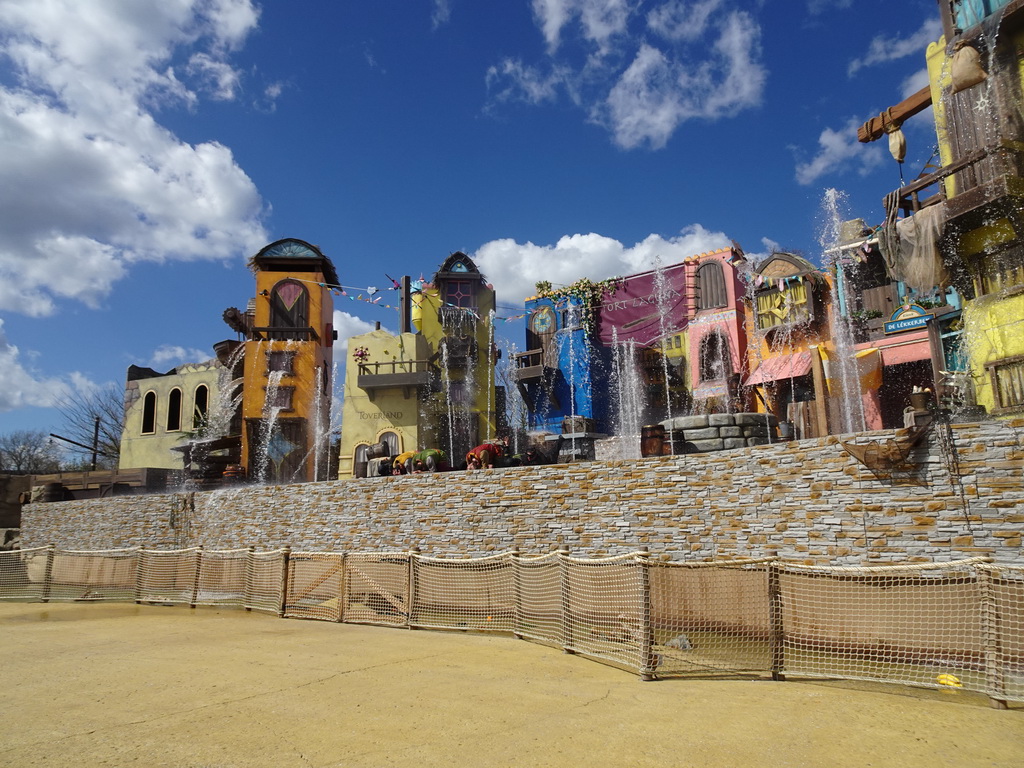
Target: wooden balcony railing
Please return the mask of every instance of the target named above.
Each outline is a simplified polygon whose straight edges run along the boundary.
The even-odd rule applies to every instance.
[[[314,328],[310,327],[297,327],[293,328],[271,327],[253,327],[251,330],[253,340],[288,341],[319,341],[320,337]]]

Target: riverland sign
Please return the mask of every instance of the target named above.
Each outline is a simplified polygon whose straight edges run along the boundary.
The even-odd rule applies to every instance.
[[[891,334],[924,328],[933,316],[917,303],[899,306],[892,314],[891,319],[883,324],[884,334]]]

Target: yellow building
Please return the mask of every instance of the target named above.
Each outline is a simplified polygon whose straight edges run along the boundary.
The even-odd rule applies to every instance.
[[[282,483],[327,479],[327,448],[331,398],[334,332],[332,288],[337,288],[338,279],[331,261],[314,246],[298,239],[284,239],[266,246],[249,261],[256,278],[256,296],[244,314],[233,308],[225,311],[225,321],[244,338],[241,410],[241,462],[250,481]]]
[[[1024,6],[1020,3],[995,0],[989,3],[938,3],[945,34],[926,50],[929,86],[864,124],[858,133],[861,142],[898,134],[901,122],[932,105],[942,167],[886,196],[886,222],[880,241],[890,245],[890,266],[894,274],[920,290],[953,284],[965,298],[963,313],[967,375],[951,376],[939,386],[969,390],[956,395],[969,403],[972,399],[996,417],[1024,412],[1024,286],[1024,117],[1022,113],[1024,73]],[[905,234],[926,247],[907,249]]]
[[[202,363],[182,365],[165,374],[134,365],[129,367],[125,395],[125,417],[120,446],[118,469],[157,468],[182,470],[182,454],[173,450],[181,447],[201,428],[218,397],[222,367],[216,359]]]
[[[439,448],[447,453],[453,465],[473,446],[497,437],[504,406],[503,389],[495,386],[493,327],[495,293],[468,255],[457,251],[447,258],[429,283],[403,281],[399,334],[378,330],[349,339],[338,477],[365,476],[371,459],[427,448]]]

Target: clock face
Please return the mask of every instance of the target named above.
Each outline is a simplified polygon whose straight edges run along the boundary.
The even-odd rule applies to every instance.
[[[550,307],[545,306],[534,313],[531,322],[533,330],[537,333],[546,333],[553,329],[554,323],[554,314]]]

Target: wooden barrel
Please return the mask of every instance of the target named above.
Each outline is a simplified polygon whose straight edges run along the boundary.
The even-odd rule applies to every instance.
[[[652,456],[659,456],[663,455],[665,440],[665,427],[659,424],[657,425],[649,425],[642,427],[641,436],[641,456],[645,457]]]
[[[379,442],[368,446],[366,455],[368,459],[382,458],[388,456],[388,447],[386,443],[382,442]]]
[[[246,473],[244,466],[233,464],[225,467],[222,474],[223,479],[227,482],[239,482],[245,479]]]

